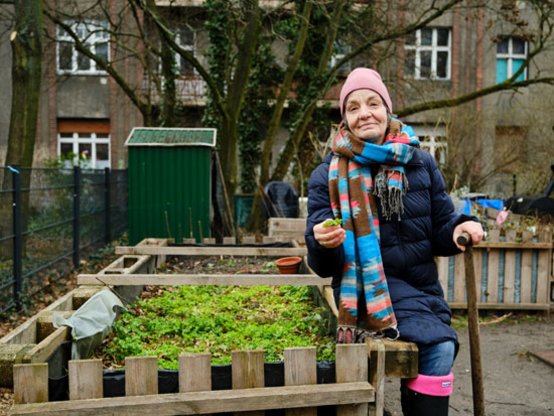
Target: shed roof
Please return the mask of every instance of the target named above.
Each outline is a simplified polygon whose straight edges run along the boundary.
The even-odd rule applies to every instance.
[[[212,128],[157,128],[135,127],[131,132],[125,143],[126,146],[202,146],[215,147],[217,130]]]

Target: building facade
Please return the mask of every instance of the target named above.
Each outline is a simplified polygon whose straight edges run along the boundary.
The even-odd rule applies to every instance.
[[[163,85],[144,68],[159,72],[157,61],[137,63],[136,56],[158,40],[139,36],[142,30],[149,30],[148,18],[143,15],[131,16],[131,10],[121,13],[124,1],[105,2],[106,9],[72,14],[80,18],[64,20],[86,43],[94,53],[112,64],[145,106],[141,110],[108,73],[77,50],[74,39],[59,26],[45,18],[47,37],[44,48],[43,80],[35,155],[35,166],[41,166],[50,160],[62,158],[65,164],[79,163],[94,168],[126,168],[127,156],[123,144],[133,127],[145,125],[146,107],[155,112],[161,111],[156,99]],[[535,38],[530,37],[540,23],[530,2],[508,0],[505,13],[514,12],[523,23],[496,16],[492,9],[470,7],[474,2],[466,1],[415,32],[390,42],[382,42],[369,53],[358,57],[339,71],[338,83],[325,94],[322,103],[331,108],[338,122],[338,93],[341,81],[351,68],[357,66],[377,67],[391,91],[395,109],[401,112],[423,102],[453,99],[502,82],[514,74],[533,51]],[[457,106],[407,113],[403,118],[423,141],[422,146],[432,153],[440,164],[461,172],[472,170],[463,180],[487,193],[507,195],[536,188],[548,173],[548,167],[554,159],[554,109],[553,86],[536,84],[519,90],[508,90],[480,97]],[[157,1],[160,10],[174,26],[177,43],[205,65],[208,40],[203,24],[203,0]],[[197,71],[186,61],[176,57],[177,76],[176,91],[183,110],[181,123],[187,127],[200,127],[208,89]],[[0,38],[1,73],[0,82],[5,92],[0,108],[0,157],[4,160],[9,124],[11,85],[10,21],[3,21],[4,29]],[[517,77],[518,82],[540,77],[554,77],[554,52],[547,51],[535,57],[532,65]],[[407,7],[408,0],[392,2],[388,13],[398,22],[408,21],[416,12]],[[129,41],[124,45],[113,42],[105,28],[117,21],[117,30],[137,34],[135,42]],[[342,40],[337,44],[333,60],[337,61],[351,50],[352,46]],[[288,131],[283,127],[273,154],[278,154]],[[285,54],[286,46],[275,41],[274,47],[277,56]],[[265,1],[263,7],[277,7],[281,1]],[[76,2],[72,7],[86,9],[84,2]],[[426,7],[425,2],[417,2],[420,8]],[[361,1],[358,7],[364,7],[367,2]]]

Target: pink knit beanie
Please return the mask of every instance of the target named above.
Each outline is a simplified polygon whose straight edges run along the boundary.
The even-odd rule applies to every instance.
[[[383,100],[390,113],[392,113],[392,104],[390,96],[387,89],[380,76],[379,73],[372,69],[360,67],[351,71],[341,89],[340,94],[340,105],[341,117],[343,114],[345,101],[348,95],[355,90],[364,89],[369,89],[379,94]]]

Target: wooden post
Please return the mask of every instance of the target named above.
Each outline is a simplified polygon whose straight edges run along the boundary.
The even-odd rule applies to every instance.
[[[264,377],[264,352],[261,350],[256,350],[252,351],[232,351],[232,389],[245,389],[259,387],[264,387],[265,382]],[[237,415],[246,416],[263,416],[264,412],[262,411],[254,411],[250,412],[244,412],[236,413]]]
[[[158,394],[158,378],[157,357],[127,357],[125,360],[125,365],[126,369],[125,374],[125,386],[126,396],[134,396]]]
[[[208,391],[212,390],[211,368],[211,354],[184,354],[179,356],[179,393],[189,392]]]
[[[336,349],[336,382],[339,383],[364,381],[368,382],[368,357],[367,346],[364,344],[337,344]],[[362,403],[364,404],[344,405],[337,407],[337,416],[366,416],[368,413],[368,403]]]
[[[103,383],[102,360],[98,359],[90,359],[88,360],[70,360],[68,369],[69,375],[69,399],[71,400],[94,399],[103,397]]]
[[[317,372],[316,351],[316,347],[307,347],[305,348],[289,348],[285,349],[284,356],[285,382],[285,386],[306,385],[317,384]],[[286,411],[286,416],[317,416],[317,408],[313,407],[309,408],[291,409]]]
[[[368,416],[383,416],[384,412],[385,362],[386,351],[384,342],[379,339],[375,339],[367,338],[366,341],[368,354],[374,351],[377,353],[371,354],[370,367],[370,382],[375,389],[376,394],[375,399],[375,403],[369,405],[369,409]]]
[[[15,404],[39,403],[48,401],[48,363],[35,363],[33,364],[15,364],[13,368],[14,384],[14,400]]]

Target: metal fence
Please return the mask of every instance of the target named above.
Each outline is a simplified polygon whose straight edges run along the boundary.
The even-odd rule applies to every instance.
[[[24,301],[43,289],[52,281],[60,279],[71,269],[79,266],[82,257],[95,248],[109,242],[127,230],[127,170],[86,170],[76,167],[72,169],[24,168],[9,166],[0,170],[0,313],[15,307],[19,309]]]

